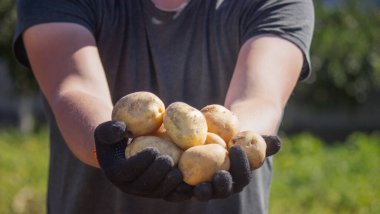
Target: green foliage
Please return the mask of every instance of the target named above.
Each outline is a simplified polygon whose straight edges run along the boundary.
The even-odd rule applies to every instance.
[[[7,65],[9,69],[9,73],[12,78],[14,82],[15,90],[19,93],[24,94],[35,93],[37,90],[37,84],[33,75],[28,69],[20,65],[14,56],[12,48],[12,43],[16,25],[16,1],[12,0],[0,0],[0,54],[0,58],[4,60]]]
[[[355,133],[348,138],[345,143],[337,143],[329,146],[325,145],[322,141],[308,134],[304,134],[286,139],[282,150],[275,158],[274,169],[274,175],[271,194],[270,213],[302,213],[317,214],[322,213],[326,214],[345,213],[380,213],[380,186],[378,182],[380,175],[380,135],[367,135]]]
[[[309,100],[308,104],[315,107],[330,107],[333,102],[335,107],[338,105],[343,106],[359,104],[366,101],[367,97],[372,94],[380,91],[380,7],[372,5],[368,7],[372,1],[368,0],[360,1],[352,0],[344,1],[336,7],[329,7],[323,4],[319,1],[315,1],[316,20],[314,36],[311,51],[313,71],[313,75],[310,79],[311,84],[304,84],[297,89],[295,98],[297,103],[301,104],[305,100]]]
[[[42,131],[32,135],[21,135],[19,132],[11,130],[10,131],[2,130],[0,133],[0,149],[1,153],[0,158],[0,213],[20,213],[34,213],[38,214],[45,213],[45,199],[46,191],[48,166],[47,162],[48,158],[48,147],[47,140],[48,136],[46,131]]]

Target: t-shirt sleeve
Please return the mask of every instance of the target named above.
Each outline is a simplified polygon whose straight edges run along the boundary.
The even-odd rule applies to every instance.
[[[81,25],[94,34],[95,32],[94,10],[90,4],[91,0],[17,0],[17,19],[16,30],[14,34],[13,45],[13,50],[16,57],[19,62],[26,67],[30,67],[29,61],[25,49],[22,39],[22,33],[27,29],[32,26],[45,23],[62,22],[74,23]]]
[[[241,42],[242,44],[252,37],[264,34],[274,34],[295,44],[302,52],[304,57],[304,61],[300,77],[300,80],[303,80],[309,76],[311,69],[310,54],[309,54],[314,28],[314,8],[312,0],[268,0],[266,1],[246,1],[250,3],[245,8],[241,18],[241,24],[240,28],[241,36]]]

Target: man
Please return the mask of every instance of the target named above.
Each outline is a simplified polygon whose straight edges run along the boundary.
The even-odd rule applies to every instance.
[[[268,157],[261,169],[255,170],[249,184],[240,192],[231,195],[226,199],[215,199],[203,202],[193,199],[175,203],[123,193],[102,172],[93,154],[95,146],[94,131],[98,125],[110,120],[113,104],[124,95],[137,91],[151,91],[161,98],[166,105],[176,101],[183,101],[197,108],[214,103],[223,104],[238,116],[242,130],[250,130],[265,135],[276,135],[288,99],[298,80],[303,79],[308,75],[310,66],[308,53],[312,36],[314,18],[312,1],[297,0],[108,0],[18,0],[18,23],[14,46],[15,52],[20,62],[32,69],[45,98],[51,134],[50,168],[48,190],[48,213],[248,213],[266,213],[268,209],[268,199],[271,176],[272,160]]]

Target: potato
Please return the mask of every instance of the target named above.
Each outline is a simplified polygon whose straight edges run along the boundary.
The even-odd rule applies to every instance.
[[[185,103],[181,102],[174,102],[167,107],[163,120],[164,126],[173,142],[178,146],[184,150],[185,150],[193,146],[200,145],[204,144],[207,136],[207,124],[206,120],[204,116],[200,111],[193,107]]]
[[[178,167],[182,173],[184,182],[190,185],[196,185],[203,182],[207,181],[211,181],[215,173],[219,170],[229,170],[230,166],[230,161],[227,150],[221,146],[217,144],[209,144],[205,145],[195,146],[184,151],[179,161]]]
[[[227,148],[226,142],[218,135],[210,132],[207,133],[207,137],[205,143],[206,144],[216,144],[220,145],[224,148]]]
[[[172,142],[172,140],[166,130],[163,124],[162,124],[159,129],[152,133],[153,136],[156,136],[161,138]]]
[[[183,151],[179,148],[173,143],[167,140],[154,136],[141,136],[133,139],[131,143],[126,147],[125,153],[125,157],[128,158],[148,147],[152,147],[157,148],[160,154],[167,155],[171,157],[172,158],[175,165],[178,164],[179,159],[181,156]]]
[[[154,94],[149,92],[142,91],[140,92],[135,92],[127,95],[121,98],[115,105],[112,112],[112,119],[115,120],[124,121],[129,132],[135,137],[149,134],[157,130],[161,125],[163,121],[163,116],[165,112],[165,106],[163,102]]]
[[[233,114],[230,110],[221,105],[215,104],[210,104],[212,105],[208,105],[201,109],[201,111],[205,117],[207,122],[208,128],[208,132],[211,132],[216,134],[222,137],[227,144],[231,138],[239,131],[239,122],[237,116]]]
[[[265,159],[266,149],[267,146],[265,141],[262,136],[253,132],[249,131],[244,131],[237,134],[230,140],[228,144],[228,148],[231,148],[233,145],[238,144],[242,146],[244,150],[247,155],[250,165],[250,168],[253,170],[258,168],[261,167],[264,162]]]

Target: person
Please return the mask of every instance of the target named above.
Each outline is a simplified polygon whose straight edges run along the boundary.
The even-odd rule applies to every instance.
[[[312,0],[116,0],[18,0],[17,25],[13,47],[18,60],[33,71],[46,102],[46,113],[50,130],[50,158],[47,203],[48,213],[240,213],[267,213],[272,170],[272,158],[266,158],[262,167],[254,171],[248,186],[224,199],[212,199],[202,202],[193,197],[177,202],[167,201],[160,198],[141,197],[121,191],[101,169],[93,154],[96,138],[94,134],[96,128],[110,120],[113,104],[124,95],[138,91],[149,91],[161,98],[166,105],[179,100],[199,109],[209,104],[222,104],[239,117],[241,130],[249,130],[265,135],[277,135],[286,104],[296,84],[310,74],[310,61],[309,52],[314,26],[314,11]],[[166,170],[173,170],[173,165]]]

